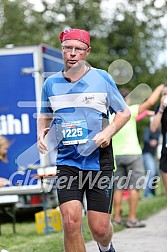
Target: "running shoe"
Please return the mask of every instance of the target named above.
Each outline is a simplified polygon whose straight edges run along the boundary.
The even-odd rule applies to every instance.
[[[112,221],[113,226],[124,226],[125,224],[126,223],[122,220],[118,221],[114,220],[115,221]]]
[[[136,221],[127,221],[126,226],[126,227],[131,228],[141,228],[147,226],[145,224],[138,220],[134,220]]]
[[[110,249],[105,252],[116,252],[111,242],[110,247]],[[99,250],[101,252],[102,252],[99,246],[98,244]]]

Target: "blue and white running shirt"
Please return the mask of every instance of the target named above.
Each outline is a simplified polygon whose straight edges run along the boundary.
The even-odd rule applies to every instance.
[[[107,152],[107,148],[103,149],[97,147],[92,139],[97,133],[101,132],[104,127],[108,122],[108,112],[113,113],[121,112],[125,110],[126,105],[113,80],[109,74],[105,71],[100,69],[90,68],[90,70],[76,82],[70,82],[64,77],[62,72],[59,72],[49,77],[44,83],[42,91],[42,102],[41,113],[49,116],[53,115],[53,125],[56,136],[56,140],[55,147],[58,148],[58,153],[56,163],[58,165],[63,165],[74,166],[83,170],[100,170],[102,165],[101,157],[105,160],[107,169],[113,169],[112,146],[111,147],[111,157],[105,156]]]

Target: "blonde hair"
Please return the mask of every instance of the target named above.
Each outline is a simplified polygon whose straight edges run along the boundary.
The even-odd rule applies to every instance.
[[[9,148],[10,143],[6,137],[2,136],[0,136],[0,149],[3,145],[7,144]],[[2,154],[0,150],[0,160],[2,160],[4,162],[8,162],[7,156],[6,152],[5,155],[3,152]]]

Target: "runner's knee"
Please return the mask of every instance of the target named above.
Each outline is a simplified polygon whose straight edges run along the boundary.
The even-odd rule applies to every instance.
[[[100,223],[101,224],[96,225],[98,224],[94,224],[90,226],[91,231],[93,235],[94,236],[99,238],[103,238],[105,235],[109,233],[110,226],[107,224],[107,225]]]

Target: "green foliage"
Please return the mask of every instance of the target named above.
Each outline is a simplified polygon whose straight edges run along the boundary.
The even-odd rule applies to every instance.
[[[145,219],[158,212],[162,209],[163,209],[167,207],[167,203],[166,199],[164,195],[159,195],[153,198],[144,200],[140,200],[137,209],[137,218],[141,220]],[[123,219],[127,220],[129,211],[128,202],[126,201],[124,201],[123,208]]]
[[[43,41],[44,33],[44,27],[40,24],[43,22],[39,13],[33,10],[31,5],[26,1],[17,0],[15,1],[10,1],[0,0],[1,17],[0,38],[0,46],[2,47],[6,45],[7,44],[22,45],[33,44],[41,43]]]
[[[0,46],[2,47],[8,44],[22,45],[29,44],[47,43],[53,46],[60,47],[59,37],[59,33],[66,28],[75,27],[90,31],[92,39],[92,53],[89,58],[90,64],[96,67],[102,68],[107,70],[111,62],[117,59],[125,59],[132,65],[134,72],[133,78],[129,85],[131,89],[140,82],[147,82],[150,74],[156,70],[156,61],[158,50],[165,48],[165,32],[162,23],[162,19],[165,14],[166,8],[158,8],[153,0],[148,2],[142,1],[133,1],[129,0],[117,5],[117,7],[112,15],[105,15],[101,8],[102,0],[78,0],[55,0],[55,3],[50,3],[46,0],[41,0],[43,4],[43,10],[39,12],[34,9],[33,5],[26,0],[0,0],[0,7],[1,13],[0,18],[1,22],[0,31]],[[157,41],[157,37],[162,39]]]
[[[4,224],[2,227],[2,233],[0,245],[0,249],[6,249],[10,251],[11,252],[21,251],[22,252],[39,252],[41,251],[45,252],[51,251],[62,252],[63,250],[63,233],[61,232],[57,233],[53,232],[48,235],[44,234],[38,235],[36,232],[36,227],[34,222],[26,222],[22,223],[17,223],[16,225],[16,229],[17,233],[15,234],[12,233],[11,224]]]

